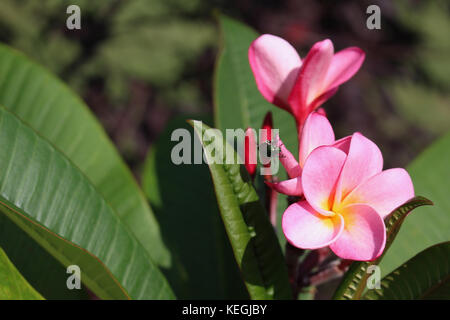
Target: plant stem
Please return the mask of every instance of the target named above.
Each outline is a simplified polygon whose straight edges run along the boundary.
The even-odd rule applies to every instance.
[[[286,258],[286,263],[288,271],[288,275],[294,297],[294,299],[297,299],[298,293],[297,286],[298,288],[297,281],[297,276],[298,262],[300,257],[304,254],[305,250],[297,248],[293,246],[287,242],[286,245],[286,252],[285,250]]]

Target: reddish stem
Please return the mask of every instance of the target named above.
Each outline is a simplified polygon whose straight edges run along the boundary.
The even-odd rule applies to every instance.
[[[278,197],[278,193],[274,190],[266,185],[265,187],[266,191],[266,207],[268,211],[270,221],[274,228],[278,227],[277,226],[277,211]],[[277,179],[271,179],[273,181]]]

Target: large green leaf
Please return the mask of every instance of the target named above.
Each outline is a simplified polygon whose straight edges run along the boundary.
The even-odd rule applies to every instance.
[[[423,251],[384,278],[380,284],[380,289],[376,289],[368,290],[363,299],[385,299],[394,300],[404,299],[408,300],[417,299],[450,299],[450,242],[446,242],[441,244],[433,246]]]
[[[368,268],[373,265],[379,265],[383,258],[389,250],[395,239],[405,219],[412,210],[418,207],[426,205],[432,205],[433,203],[426,198],[418,196],[408,201],[392,212],[385,220],[386,230],[386,243],[384,251],[380,257],[373,261],[354,261],[344,276],[334,295],[333,299],[359,299],[366,288],[367,280],[370,275],[368,272]]]
[[[288,279],[287,270],[282,252],[273,228],[244,167],[237,162],[238,156],[231,145],[227,143],[218,130],[206,130],[210,128],[198,121],[193,121],[192,124],[203,145],[212,177],[222,219],[236,259],[241,271],[242,276],[248,291],[252,299],[287,299],[292,297],[291,291]],[[220,160],[223,164],[213,162],[213,157]]]
[[[43,300],[42,296],[29,284],[17,270],[10,260],[8,258],[5,252],[0,247],[0,300]]]
[[[4,45],[0,45],[0,104],[12,111],[64,154],[85,174],[133,233],[157,264],[164,266],[170,266],[170,256],[162,241],[158,225],[142,192],[133,177],[102,128],[85,104],[60,81],[41,67],[35,64],[18,52]],[[14,242],[14,238],[6,240]]]
[[[226,16],[220,15],[219,19],[221,30],[221,47],[216,64],[214,80],[214,106],[215,126],[225,132],[226,129],[241,128],[245,129],[249,127],[257,129],[261,127],[264,116],[270,110],[273,115],[274,127],[279,129],[280,137],[291,152],[297,155],[298,141],[294,118],[287,112],[271,104],[265,100],[257,88],[255,80],[248,61],[248,50],[251,43],[259,34],[247,26]],[[281,218],[281,213],[287,208],[287,196],[278,194],[278,203],[279,223]],[[277,228],[280,243],[285,244],[285,238],[280,228]],[[279,178],[284,181],[286,174],[280,166]]]
[[[77,300],[90,298],[84,286],[79,290],[68,290],[66,282],[68,276],[66,268],[48,252],[26,234],[27,233],[18,226],[5,215],[0,213],[0,245],[7,254],[12,263],[18,268],[25,279],[27,279],[31,286],[35,288],[47,299],[70,299]],[[12,239],[15,241],[8,241]]]
[[[151,203],[161,228],[163,239],[170,249],[173,260],[170,270],[163,270],[178,299],[228,299],[249,298],[245,289],[220,217],[207,164],[174,164],[171,158],[172,150],[179,142],[171,140],[172,134],[177,128],[189,134],[189,141],[181,140],[188,143],[191,156],[194,151],[194,142],[201,145],[192,128],[186,121],[186,117],[177,117],[170,122],[155,144],[151,148],[145,166],[143,177],[143,187]]]
[[[151,260],[148,253],[129,231],[116,213],[81,171],[59,151],[13,114],[0,107],[0,144],[2,148],[0,155],[0,210],[65,266],[76,264],[81,268],[81,280],[100,298],[166,299],[174,297],[164,277]]]
[[[422,195],[432,200],[435,205],[431,207],[425,207],[419,208],[409,217],[405,221],[395,241],[380,265],[382,274],[386,275],[410,259],[415,255],[430,246],[450,240],[450,198],[448,192],[448,184],[450,180],[450,132],[440,139],[422,153],[408,168],[410,174],[414,183],[415,193]]]

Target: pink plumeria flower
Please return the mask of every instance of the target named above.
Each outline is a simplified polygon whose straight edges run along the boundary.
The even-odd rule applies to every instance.
[[[271,187],[278,192],[292,196],[299,196],[303,195],[303,190],[301,181],[302,169],[309,154],[316,148],[320,146],[333,144],[335,141],[335,137],[332,126],[326,117],[323,112],[318,111],[310,114],[305,122],[300,140],[299,153],[299,161],[290,153],[279,138],[277,139],[280,152],[279,153],[279,158],[288,175],[289,179],[275,183],[265,182]]]
[[[315,249],[328,246],[338,256],[344,259],[364,261],[371,261],[380,256],[384,249],[386,240],[386,231],[383,219],[396,208],[414,196],[413,184],[409,175],[404,169],[396,168],[382,171],[383,159],[379,148],[371,141],[358,132],[350,136],[339,140],[330,146],[321,146],[313,150],[305,161],[302,173],[301,182],[305,199],[289,206],[282,216],[282,229],[289,243],[297,247],[305,249]]]
[[[257,38],[251,45],[249,49],[249,61],[259,90],[266,100],[290,112],[296,119],[299,135],[304,122],[308,115],[336,93],[338,86],[350,79],[360,68],[366,55],[360,48],[354,47],[347,48],[334,54],[334,48],[332,42],[328,39],[315,43],[303,61],[295,50],[288,42],[281,38],[270,34],[264,34]]]

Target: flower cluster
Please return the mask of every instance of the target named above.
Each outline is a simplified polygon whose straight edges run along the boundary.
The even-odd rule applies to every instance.
[[[328,39],[315,44],[303,61],[292,46],[281,38],[271,35],[262,35],[251,44],[249,51],[249,60],[259,91],[270,102],[292,114],[296,120],[299,142],[299,150],[298,161],[286,148],[280,139],[276,139],[280,152],[280,161],[287,171],[289,179],[281,182],[266,182],[271,188],[281,193],[298,197],[299,201],[289,206],[283,214],[282,229],[289,243],[301,249],[314,249],[329,246],[334,253],[344,259],[366,261],[376,259],[384,250],[386,239],[384,218],[397,207],[414,196],[413,185],[409,175],[404,169],[398,168],[383,171],[383,158],[378,146],[359,132],[336,141],[333,129],[324,112],[316,109],[334,94],[340,85],[351,78],[362,65],[365,55],[361,49],[353,47],[334,53],[333,44]]]

